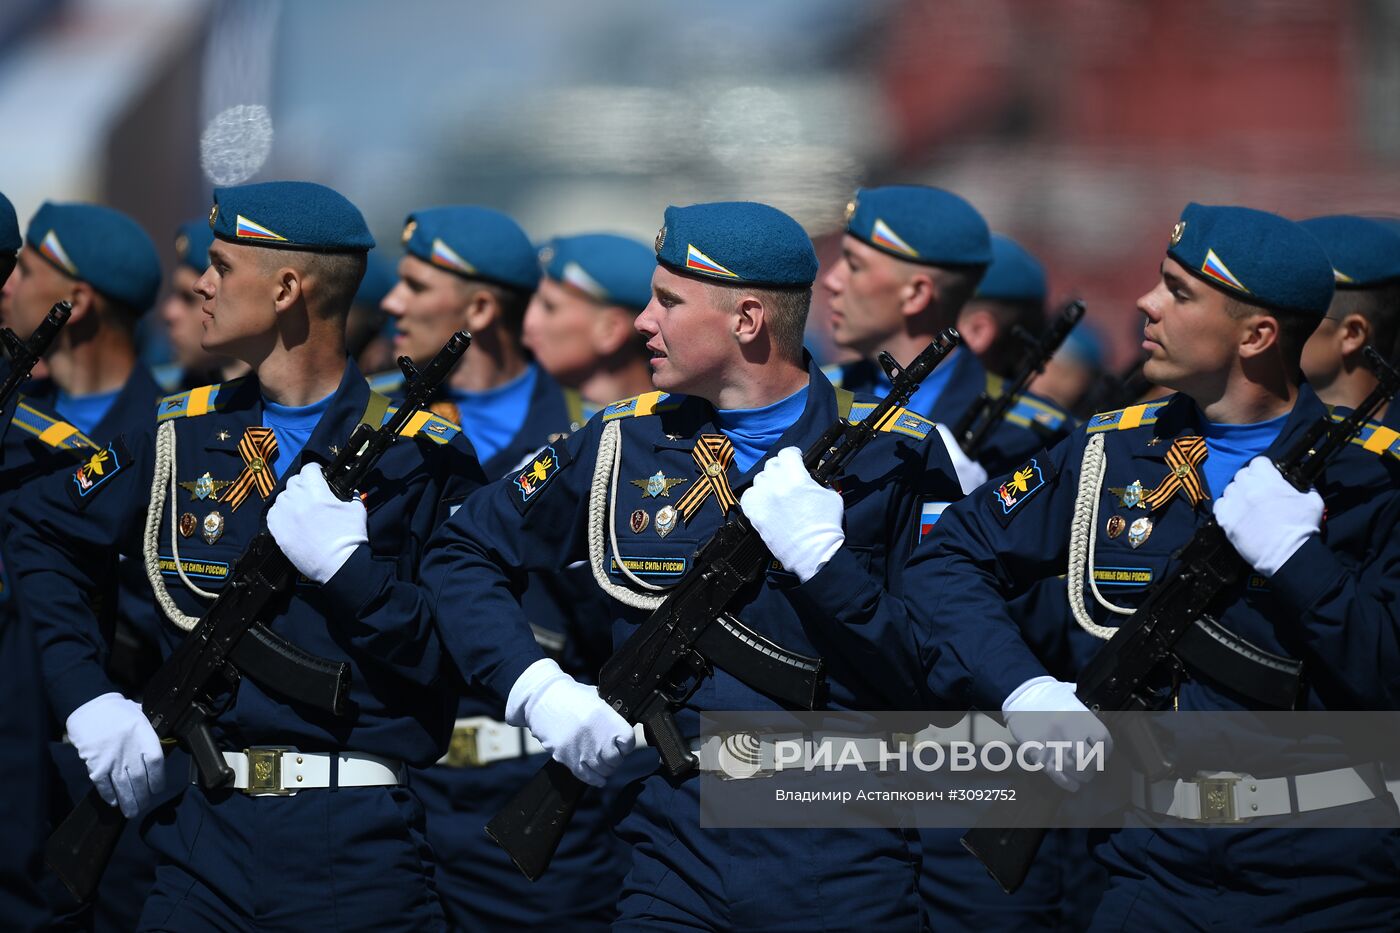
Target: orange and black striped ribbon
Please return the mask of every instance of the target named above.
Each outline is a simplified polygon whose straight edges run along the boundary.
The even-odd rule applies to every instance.
[[[687,523],[712,493],[725,514],[738,503],[728,482],[727,471],[734,457],[734,448],[729,438],[722,434],[706,434],[701,436],[692,451],[692,456],[700,470],[701,480],[692,487],[677,505],[677,510]]]
[[[273,430],[267,427],[248,427],[238,445],[238,450],[246,465],[233,483],[220,497],[221,501],[228,503],[235,512],[245,500],[255,486],[265,501],[271,495],[276,485],[276,476],[271,466],[278,454],[278,447]]]
[[[1206,458],[1208,453],[1205,439],[1199,435],[1175,439],[1165,456],[1166,463],[1171,470],[1158,486],[1143,498],[1148,510],[1155,510],[1164,505],[1179,490],[1185,494],[1193,508],[1207,497],[1197,468]]]

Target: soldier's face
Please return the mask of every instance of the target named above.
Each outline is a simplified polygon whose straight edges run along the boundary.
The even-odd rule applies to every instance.
[[[729,363],[738,350],[733,331],[733,309],[722,301],[727,289],[711,287],[693,278],[678,275],[659,265],[652,279],[652,299],[638,317],[635,326],[644,338],[649,352],[653,383],[661,391],[694,395],[713,402],[724,385]]]
[[[1163,261],[1158,285],[1138,300],[1137,307],[1146,317],[1142,347],[1150,354],[1142,372],[1152,382],[1196,396],[1221,384],[1236,363],[1243,323],[1228,314],[1226,296],[1193,276],[1174,260],[1168,258]]]
[[[200,307],[202,332],[201,345],[207,352],[252,362],[264,355],[277,330],[278,265],[276,251],[215,240],[209,251],[210,265],[191,287],[202,300]]]
[[[75,281],[57,269],[32,250],[27,248],[20,251],[15,269],[0,292],[0,322],[11,328],[22,338],[27,338],[56,301],[73,298]]]
[[[527,308],[523,323],[523,341],[545,371],[566,385],[576,386],[583,382],[601,362],[597,335],[605,312],[594,300],[546,276],[541,281]]]
[[[202,347],[205,316],[202,310],[203,298],[194,291],[194,286],[200,275],[185,265],[179,265],[171,277],[169,294],[160,306],[160,318],[166,327],[176,362],[185,369],[210,365],[213,359]]]
[[[454,274],[438,268],[412,255],[405,255],[398,265],[399,281],[381,303],[381,308],[396,320],[396,334],[394,340],[394,356],[407,355],[418,364],[426,363],[444,346],[453,333],[464,327],[466,319],[466,303],[469,296],[465,281]]]
[[[906,283],[899,261],[876,250],[849,234],[843,236],[841,257],[821,280],[830,297],[832,337],[837,346],[859,352],[863,356],[872,356],[892,337],[900,332],[903,322],[900,307],[902,302],[901,291]]]

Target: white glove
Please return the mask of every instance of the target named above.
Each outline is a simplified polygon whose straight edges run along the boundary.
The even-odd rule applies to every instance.
[[[1091,779],[1096,772],[1091,769],[1075,770],[1080,743],[1087,747],[1100,742],[1104,743],[1103,761],[1112,752],[1113,743],[1107,728],[1075,695],[1076,685],[1046,675],[1030,679],[1018,687],[1002,704],[1008,730],[1019,744],[1034,741],[1048,746],[1029,750],[1025,756],[1028,761],[1041,764],[1046,775],[1061,788],[1073,792]],[[1069,742],[1073,745],[1058,752],[1051,742]]]
[[[740,499],[741,508],[779,563],[804,583],[811,579],[839,549],[845,538],[842,526],[844,507],[840,494],[817,483],[805,467],[801,453],[796,447],[786,447],[769,460]]]
[[[948,428],[939,422],[935,427],[946,448],[964,494],[968,494],[985,483],[988,478],[987,472],[982,465],[968,457],[963,451]]]
[[[340,500],[329,488],[319,464],[309,463],[289,480],[284,490],[276,498],[267,516],[267,526],[280,548],[300,573],[321,585],[332,578],[360,545],[367,543],[367,513],[362,501],[356,498],[348,502]]]
[[[510,725],[527,727],[555,759],[566,766],[580,781],[601,788],[635,745],[635,733],[632,726],[598,696],[596,687],[579,683],[562,671],[553,659],[543,658],[528,667],[511,688],[506,707],[506,720]]]
[[[159,740],[140,705],[115,692],[98,696],[74,710],[65,722],[68,738],[87,767],[89,777],[102,799],[110,805],[119,807],[126,818],[134,818],[147,808],[154,796],[163,790],[165,781],[165,757]]]
[[[1311,536],[1319,533],[1324,506],[1321,496],[1314,490],[1300,492],[1286,481],[1266,457],[1255,458],[1236,474],[1214,505],[1214,516],[1232,544],[1247,563],[1265,577],[1272,577]]]

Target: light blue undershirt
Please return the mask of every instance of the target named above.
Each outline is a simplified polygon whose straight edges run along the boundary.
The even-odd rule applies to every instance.
[[[1270,420],[1251,424],[1228,424],[1206,423],[1204,429],[1208,455],[1201,467],[1211,496],[1218,499],[1234,475],[1253,458],[1263,453],[1276,440],[1284,425],[1287,415]]]
[[[111,409],[121,389],[117,389],[110,392],[79,396],[73,396],[60,390],[54,406],[58,414],[85,434],[91,434]]]
[[[450,398],[457,405],[462,422],[462,429],[474,447],[480,461],[485,462],[508,445],[524,424],[539,372],[537,364],[530,364],[520,376],[500,386],[482,392],[450,391]]]
[[[804,387],[791,395],[766,407],[752,409],[716,410],[714,423],[731,441],[735,449],[734,464],[739,475],[745,473],[774,446],[785,431],[799,419],[805,407],[808,389]]]
[[[957,348],[940,363],[911,397],[906,409],[924,416],[928,416],[952,377],[958,355],[963,352],[961,348]],[[875,394],[882,398],[888,394],[893,385],[877,362],[876,367],[878,371],[874,388]]]
[[[263,397],[263,426],[272,428],[278,447],[278,455],[271,464],[279,480],[303,449],[322,417],[329,407],[335,392],[321,400],[306,406],[295,407],[278,404]]]

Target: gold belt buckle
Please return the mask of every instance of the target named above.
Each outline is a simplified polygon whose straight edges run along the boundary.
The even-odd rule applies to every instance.
[[[1198,780],[1194,782],[1197,786],[1200,811],[1200,822],[1215,824],[1240,823],[1245,821],[1237,816],[1235,808],[1234,787],[1240,782],[1238,777],[1222,778],[1218,777]]]
[[[478,726],[461,726],[453,729],[444,764],[448,766],[457,768],[478,767],[481,763],[477,739]]]
[[[287,796],[294,795],[296,791],[284,788],[282,778],[282,757],[284,752],[294,750],[287,747],[256,747],[244,749],[248,762],[248,786],[241,791],[248,795],[270,795]]]

